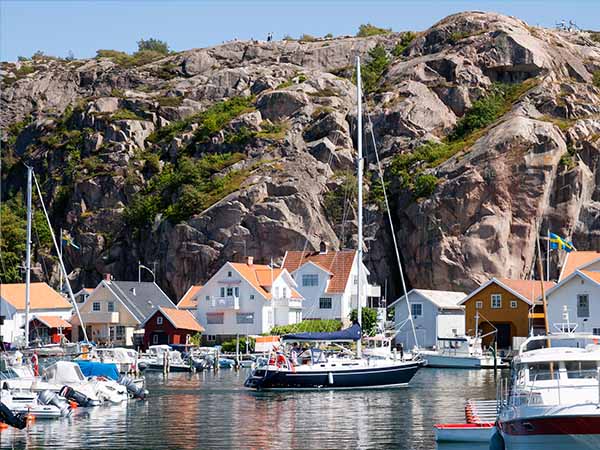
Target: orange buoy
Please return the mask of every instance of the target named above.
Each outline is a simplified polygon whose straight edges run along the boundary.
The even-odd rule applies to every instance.
[[[69,401],[69,406],[70,404],[71,409],[75,409],[79,406],[78,405],[75,401]]]
[[[32,415],[28,415],[26,416],[27,418],[27,422],[28,424],[32,424],[35,423],[36,419],[36,417]]]

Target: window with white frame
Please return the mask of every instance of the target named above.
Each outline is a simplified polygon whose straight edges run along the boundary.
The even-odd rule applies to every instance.
[[[156,320],[156,324],[158,325],[162,325],[163,323],[163,317],[161,316],[157,316]]]
[[[255,299],[255,295],[254,294],[250,294],[249,296],[250,300],[254,300]]]
[[[220,295],[221,297],[225,297],[225,287],[221,287],[220,290]]]
[[[101,306],[100,302],[93,302],[92,306],[92,310],[95,312],[99,312],[101,310]]]
[[[518,304],[516,300],[511,300],[510,305],[512,309],[516,309],[518,306]]]
[[[208,313],[206,314],[207,324],[223,324],[224,322],[224,313]]]
[[[232,277],[232,271],[228,271],[228,275],[226,276],[231,277]]]
[[[592,334],[593,333],[595,335],[600,335],[600,328],[593,328]]]
[[[108,302],[107,307],[108,312],[113,312],[115,311],[115,307],[114,302],[110,301],[112,302]]]
[[[233,291],[234,293],[233,287],[227,287],[226,290],[226,296],[231,297],[229,296],[233,296]]]
[[[587,294],[580,294],[578,295],[577,296],[577,317],[580,318],[589,318],[589,295]]]
[[[492,294],[491,297],[491,308],[494,309],[498,309],[502,308],[502,295],[500,294]]]
[[[319,278],[318,274],[303,274],[302,277],[302,286],[318,286],[319,282],[318,278]]]
[[[288,294],[287,296],[287,289],[288,288],[284,287],[282,289],[282,296],[283,298],[287,298]]]
[[[116,328],[116,338],[117,340],[121,340],[125,338],[125,326],[118,325]]]
[[[413,317],[419,317],[423,315],[423,305],[420,303],[411,303],[411,313]]]
[[[205,298],[206,301],[210,301],[210,296],[208,295],[206,295]]]
[[[159,338],[158,334],[154,334],[152,340],[153,344],[158,344],[159,340]]]
[[[272,310],[268,310],[267,313],[267,325],[268,327],[272,327],[274,323],[273,320],[273,312]]]
[[[206,340],[210,342],[212,342],[216,341],[216,335],[206,335]]]
[[[237,313],[236,318],[237,324],[253,324],[254,322],[254,313]]]
[[[234,293],[235,297],[239,297],[239,287],[235,287],[234,289]]]
[[[475,308],[478,309],[482,309],[483,307],[483,301],[476,301],[475,304]]]
[[[320,298],[319,301],[319,308],[322,309],[332,309],[332,298]]]

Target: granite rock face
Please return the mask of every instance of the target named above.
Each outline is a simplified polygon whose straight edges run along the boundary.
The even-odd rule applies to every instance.
[[[409,286],[439,289],[470,289],[490,276],[527,277],[532,270],[536,232],[548,229],[572,237],[577,249],[600,249],[600,88],[593,84],[594,74],[600,70],[600,46],[583,33],[570,33],[529,26],[516,18],[490,13],[468,12],[449,16],[421,33],[401,53],[397,51],[403,33],[357,38],[320,39],[313,42],[281,41],[272,42],[234,41],[214,47],[184,51],[146,64],[121,64],[114,58],[68,61],[46,58],[30,62],[2,63],[3,86],[0,95],[0,127],[12,161],[25,160],[45,179],[44,185],[55,226],[68,229],[82,250],[67,249],[66,259],[76,286],[93,286],[106,271],[121,279],[137,279],[137,260],[149,266],[156,261],[158,283],[176,300],[193,284],[204,282],[226,261],[252,255],[258,262],[280,261],[286,249],[317,249],[321,240],[337,248],[355,245],[355,214],[346,185],[355,166],[356,114],[352,67],[358,54],[368,66],[370,50],[381,44],[391,61],[365,99],[366,125],[371,122],[389,189],[393,219]],[[409,169],[437,177],[432,194],[417,198],[393,169],[396,155],[413,152],[426,142],[447,140],[463,116],[499,82],[526,87],[494,122],[477,131],[454,156],[425,167],[417,163]],[[399,292],[400,284],[390,228],[376,193],[375,162],[370,134],[366,134],[367,198],[367,261],[375,282],[389,280],[390,296]],[[4,163],[3,193],[12,195],[23,188],[23,165]],[[223,158],[227,163],[213,165],[205,178],[189,183],[186,163],[204,164]],[[222,121],[214,112],[238,98],[248,98],[246,106]],[[56,283],[57,269],[51,269],[51,281]],[[139,201],[151,198],[162,206]],[[186,212],[177,215],[174,204]]]

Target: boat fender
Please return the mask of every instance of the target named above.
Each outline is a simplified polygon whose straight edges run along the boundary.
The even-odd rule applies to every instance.
[[[148,391],[141,387],[138,387],[130,377],[124,375],[119,378],[118,383],[124,386],[131,395],[135,398],[141,399],[145,399],[148,394]]]
[[[490,440],[489,450],[505,450],[505,445],[504,440],[497,428],[496,429]]]
[[[328,375],[328,381],[329,385],[333,385],[334,383],[333,373],[331,372],[329,372]]]
[[[59,410],[62,417],[66,417],[70,415],[72,411],[70,404],[66,400],[62,399],[55,393],[49,390],[45,390],[38,395],[38,399],[42,404],[47,405],[51,405],[56,406]]]
[[[27,425],[27,415],[20,413],[13,413],[4,403],[0,402],[0,422],[6,423],[6,424],[19,429],[24,429]]]
[[[39,376],[39,362],[37,353],[34,352],[31,358],[31,361],[33,366],[33,370],[34,374],[36,377]]]
[[[59,395],[69,400],[76,402],[79,406],[84,407],[88,407],[95,406],[100,403],[93,400],[86,396],[86,395],[79,392],[70,387],[65,385],[61,389],[59,392]]]

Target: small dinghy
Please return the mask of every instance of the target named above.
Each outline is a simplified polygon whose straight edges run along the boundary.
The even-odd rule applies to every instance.
[[[487,423],[469,423],[447,424],[438,424],[434,425],[436,440],[446,442],[474,442],[489,443],[495,430],[494,423],[489,422]]]

